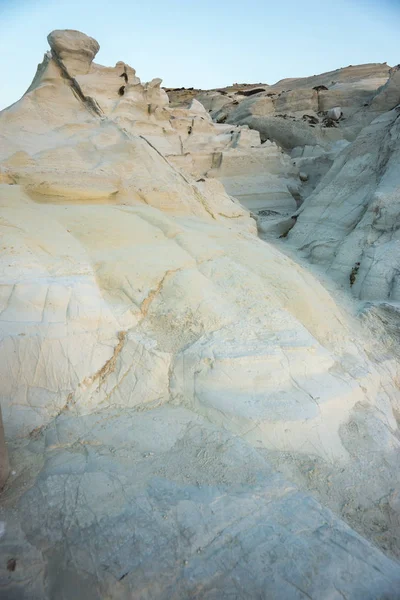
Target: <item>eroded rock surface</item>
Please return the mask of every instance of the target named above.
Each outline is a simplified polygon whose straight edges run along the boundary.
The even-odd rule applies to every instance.
[[[273,85],[244,85],[237,84],[223,89],[206,91],[196,90],[167,90],[174,104],[187,102],[189,97],[196,97],[201,101],[217,123],[223,122],[242,126],[246,125],[260,133],[262,141],[270,141],[292,155],[293,166],[309,175],[309,181],[297,191],[297,202],[307,198],[330,168],[339,152],[380,114],[394,108],[399,102],[397,85],[398,71],[389,67],[385,62],[347,67],[312,77],[285,79]],[[303,155],[308,161],[302,160]]]
[[[295,226],[289,235],[289,240],[313,262],[323,266],[334,278],[362,300],[400,302],[399,261],[399,237],[400,179],[398,166],[400,158],[400,111],[397,107],[375,118],[370,125],[364,128],[355,141],[342,152],[313,194],[308,198],[302,207]],[[400,85],[398,85],[398,100],[400,100]],[[387,87],[380,92],[385,97]]]
[[[90,37],[78,31],[70,30],[55,30],[48,35],[48,40],[52,53],[53,57],[57,58],[64,63],[70,75],[74,76],[78,74],[85,74],[88,72],[92,62],[100,47],[97,41]]]
[[[218,598],[397,598],[400,584],[399,543],[393,523],[398,519],[399,373],[394,357],[347,312],[308,271],[256,235],[255,221],[242,204],[292,214],[298,195],[298,168],[274,143],[261,144],[257,131],[214,122],[197,100],[189,108],[171,107],[158,79],[143,85],[132,68],[121,62],[111,69],[92,62],[97,45],[83,33],[58,31],[50,35],[51,48],[23,99],[0,114],[1,300],[0,392],[12,471],[1,501],[0,586],[7,598]],[[357,498],[363,495],[367,526],[345,506],[347,481],[355,470],[385,473],[373,483],[357,479]],[[303,470],[312,461],[339,483],[333,499],[320,487],[313,493],[336,512],[336,516],[310,495]],[[347,519],[368,541],[340,519]],[[280,470],[297,482],[287,482]],[[379,321],[370,313],[371,326]],[[362,447],[363,464],[356,453]],[[371,526],[378,519],[378,534]]]
[[[7,507],[9,499],[4,498],[2,515],[7,521],[7,528],[0,547],[2,593],[11,600],[20,598],[29,582],[29,598],[125,598],[161,599],[172,598],[247,598],[257,596],[287,598],[351,597],[357,599],[396,598],[400,583],[400,569],[327,510],[271,470],[267,462],[243,441],[184,409],[164,407],[143,413],[111,409],[83,417],[74,417],[65,413],[56,419],[44,434],[29,443],[23,452],[43,455],[44,464],[38,476],[18,501],[19,525]],[[6,566],[9,555],[17,558],[15,572],[9,573]]]

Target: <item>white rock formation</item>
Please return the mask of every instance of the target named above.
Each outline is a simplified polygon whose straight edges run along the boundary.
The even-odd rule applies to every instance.
[[[341,117],[343,114],[341,107],[336,107],[329,109],[327,112],[327,117],[336,121],[338,121]]]
[[[0,390],[5,430],[9,440],[12,475],[3,496],[0,517],[6,528],[0,549],[0,581],[7,598],[152,598],[338,597],[361,598],[396,597],[400,584],[400,567],[339,520],[341,516],[393,556],[400,551],[394,533],[383,541],[372,527],[378,515],[383,528],[398,518],[398,425],[399,395],[397,365],[377,349],[356,320],[341,309],[321,284],[303,268],[255,235],[254,221],[238,202],[234,202],[217,179],[243,199],[246,178],[255,180],[244,201],[252,202],[263,192],[268,204],[280,196],[287,211],[291,193],[286,190],[298,169],[272,144],[258,146],[258,136],[246,129],[214,125],[198,102],[189,109],[171,108],[158,79],[142,85],[131,67],[120,62],[112,69],[91,63],[98,45],[79,32],[55,32],[49,36],[51,48],[24,98],[0,114],[1,300]],[[302,466],[293,467],[293,460],[316,462],[340,482],[332,504],[336,517],[304,491],[311,487],[301,482]],[[369,515],[348,516],[346,477],[354,480],[355,499]],[[298,480],[299,488],[275,472],[272,463]],[[361,472],[385,474],[365,482],[351,474]],[[314,491],[323,496],[321,480]]]
[[[48,35],[48,41],[52,52],[53,60],[59,59],[65,66],[70,76],[74,77],[77,75],[84,75],[88,73],[93,60],[100,48],[98,42],[92,38],[77,31],[69,30],[56,30]]]
[[[339,144],[352,142],[362,130],[381,112],[394,107],[398,102],[396,87],[393,83],[397,77],[396,72],[385,63],[351,66],[313,77],[283,80],[273,85],[243,86],[234,85],[226,89],[198,92],[196,97],[202,102],[215,121],[239,125],[246,125],[260,133],[262,141],[269,140],[288,152],[295,151],[298,157],[298,148],[317,149],[317,157],[307,153],[310,175],[307,185],[301,186],[294,194],[297,202],[307,198],[333,163]],[[171,90],[169,94],[176,104],[182,92]],[[380,101],[376,95],[384,87],[385,92],[379,94]],[[292,166],[299,166],[297,162]]]
[[[196,179],[211,177],[221,180],[229,194],[238,198],[249,208],[274,208],[283,212],[295,210],[297,205],[290,190],[296,190],[297,170],[284,153],[273,144],[261,147],[260,134],[245,127],[215,124],[201,103],[194,99],[189,109],[168,107],[168,95],[160,88],[161,78],[142,85],[134,70],[123,63],[119,63],[113,68],[107,68],[91,63],[99,47],[96,41],[78,32],[69,32],[64,40],[62,32],[54,32],[48,36],[53,58],[45,57],[29,90],[33,101],[40,102],[44,83],[52,84],[59,94],[59,72],[93,114],[100,117],[110,125],[117,125],[124,135],[140,135],[171,162]],[[98,194],[100,187],[106,198],[117,193],[132,193],[132,182],[127,182],[122,173],[122,160],[118,155],[114,169],[115,179],[107,182],[90,167],[91,175],[87,181],[88,193]],[[220,197],[224,191],[212,182],[210,194],[211,199],[219,188]],[[48,194],[47,182],[41,182],[41,193]],[[231,201],[226,200],[226,214],[233,210]],[[62,195],[66,191],[57,184],[57,195]],[[86,141],[87,130],[79,135]],[[201,186],[203,194],[207,195],[206,186]],[[37,163],[32,168],[38,173]],[[130,173],[136,181],[137,174]]]
[[[382,114],[361,132],[355,141],[338,156],[332,167],[314,192],[302,206],[296,225],[289,235],[289,240],[313,262],[323,265],[334,278],[363,300],[389,300],[397,304],[400,299],[398,215],[400,210],[400,175],[398,167],[400,158],[400,113],[398,107]],[[373,102],[373,106],[383,105],[388,92],[385,87]],[[400,101],[400,79],[397,97]],[[386,108],[392,108],[390,100]],[[390,81],[390,89],[395,84]]]
[[[277,143],[286,150],[292,150],[295,146],[318,145],[327,148],[331,143],[340,139],[353,140],[364,125],[368,124],[368,117],[363,109],[371,101],[378,89],[387,84],[390,74],[394,75],[389,66],[385,64],[370,64],[348,67],[313,77],[283,80],[271,86],[257,86],[254,91],[262,90],[255,94],[247,97],[247,87],[243,90],[232,87],[224,90],[199,93],[198,97],[217,121],[223,117],[226,122],[237,124],[246,124],[260,132],[263,140],[268,139]],[[339,128],[332,126],[324,117],[337,120],[336,116],[329,118],[328,111],[340,107],[344,117]]]

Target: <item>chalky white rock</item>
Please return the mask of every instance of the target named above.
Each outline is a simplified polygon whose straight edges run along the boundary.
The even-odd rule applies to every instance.
[[[0,582],[6,598],[62,599],[179,598],[311,597],[394,598],[400,586],[395,535],[384,540],[392,547],[388,557],[369,541],[387,549],[372,527],[377,515],[384,525],[399,512],[393,484],[398,474],[398,376],[396,363],[383,354],[359,322],[303,267],[257,237],[256,224],[245,206],[290,212],[295,209],[299,170],[275,143],[261,144],[257,131],[214,122],[196,100],[189,108],[171,107],[158,79],[143,85],[132,68],[122,62],[111,68],[94,64],[98,42],[76,31],[56,31],[49,35],[50,48],[29,89],[21,100],[0,114],[1,303],[0,387],[2,408],[12,467],[19,466],[2,494],[1,521],[6,523],[0,547]],[[313,474],[324,468],[339,482],[330,510],[319,502],[327,476],[315,477],[314,499],[301,477],[310,472],[307,461],[313,461]],[[347,500],[346,478],[353,478],[352,509],[360,502],[368,513],[358,520],[343,508]],[[390,498],[390,516],[378,496]],[[371,541],[348,527],[342,516]]]

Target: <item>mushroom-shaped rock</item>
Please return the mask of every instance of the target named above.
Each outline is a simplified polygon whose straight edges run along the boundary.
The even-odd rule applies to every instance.
[[[55,30],[48,35],[48,42],[51,48],[53,57],[62,61],[71,76],[86,74],[89,70],[91,64],[100,47],[96,40],[78,31],[72,30]]]

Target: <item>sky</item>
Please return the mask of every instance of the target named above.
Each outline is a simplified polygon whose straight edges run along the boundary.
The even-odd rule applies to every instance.
[[[167,87],[194,87],[206,89],[238,83],[274,83],[282,78],[314,75],[341,67],[371,62],[386,62],[392,66],[400,63],[399,33],[400,29],[400,0],[271,0],[0,0],[0,109],[18,100],[29,86],[48,46],[46,36],[53,29],[77,29],[97,39],[101,47],[95,62],[112,67],[119,59],[134,67],[143,82],[160,76]]]

